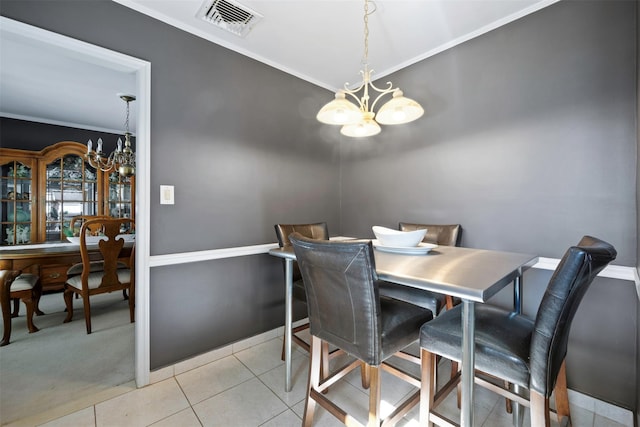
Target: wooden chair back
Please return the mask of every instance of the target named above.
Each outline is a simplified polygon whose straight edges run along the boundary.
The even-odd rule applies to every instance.
[[[87,221],[93,219],[106,219],[111,218],[110,216],[98,215],[79,215],[71,218],[69,227],[74,237],[78,237],[80,234],[80,230],[83,224]],[[91,236],[97,236],[101,231],[97,223],[88,229],[88,231]]]
[[[135,245],[134,243],[127,263],[122,264],[121,260],[125,246],[125,239],[120,235],[125,234],[121,230],[133,231],[135,222],[130,218],[122,218],[102,217],[85,220],[80,230],[80,248],[82,263],[82,273],[78,276],[69,275],[65,284],[64,298],[68,314],[63,323],[71,322],[73,315],[73,295],[79,295],[83,298],[84,311],[87,333],[91,334],[91,318],[90,297],[98,294],[122,290],[126,300],[128,290],[130,321],[134,323],[135,291]],[[90,236],[90,229],[100,229],[100,236]],[[98,251],[94,251],[97,245]]]

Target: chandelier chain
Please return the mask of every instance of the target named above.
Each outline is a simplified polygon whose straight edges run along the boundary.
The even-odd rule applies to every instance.
[[[126,101],[126,113],[125,126],[125,130],[128,134],[129,130],[129,121],[130,105],[130,101]]]
[[[368,41],[369,32],[368,23],[369,14],[368,9],[368,0],[365,0],[364,5],[364,45],[363,64],[368,64],[368,52],[369,50]]]

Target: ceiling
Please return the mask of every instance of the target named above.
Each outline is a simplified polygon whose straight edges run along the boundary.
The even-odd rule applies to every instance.
[[[220,21],[229,28],[236,24],[226,11],[242,8],[257,18],[244,36],[240,36],[202,19],[199,13],[207,11],[214,0],[114,0],[122,5],[267,64],[334,92],[347,82],[359,83],[364,49],[364,1],[357,0],[219,0]],[[117,95],[123,93],[135,93],[135,78],[133,74],[110,64],[103,64],[29,36],[25,36],[2,25],[0,31],[0,115],[118,132],[124,128],[125,104]],[[369,5],[369,64],[375,80],[549,5],[559,0],[378,0]],[[131,129],[135,132],[135,102],[132,106]]]

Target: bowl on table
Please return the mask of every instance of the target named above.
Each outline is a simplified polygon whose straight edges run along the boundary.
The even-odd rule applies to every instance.
[[[384,246],[395,247],[417,247],[424,237],[427,230],[423,229],[408,231],[402,231],[379,226],[373,226],[372,229],[379,244]]]

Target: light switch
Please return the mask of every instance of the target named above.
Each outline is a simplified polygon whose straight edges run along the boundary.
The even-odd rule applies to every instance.
[[[170,185],[161,185],[160,188],[160,203],[162,204],[166,204],[173,205],[174,203],[174,186]]]

